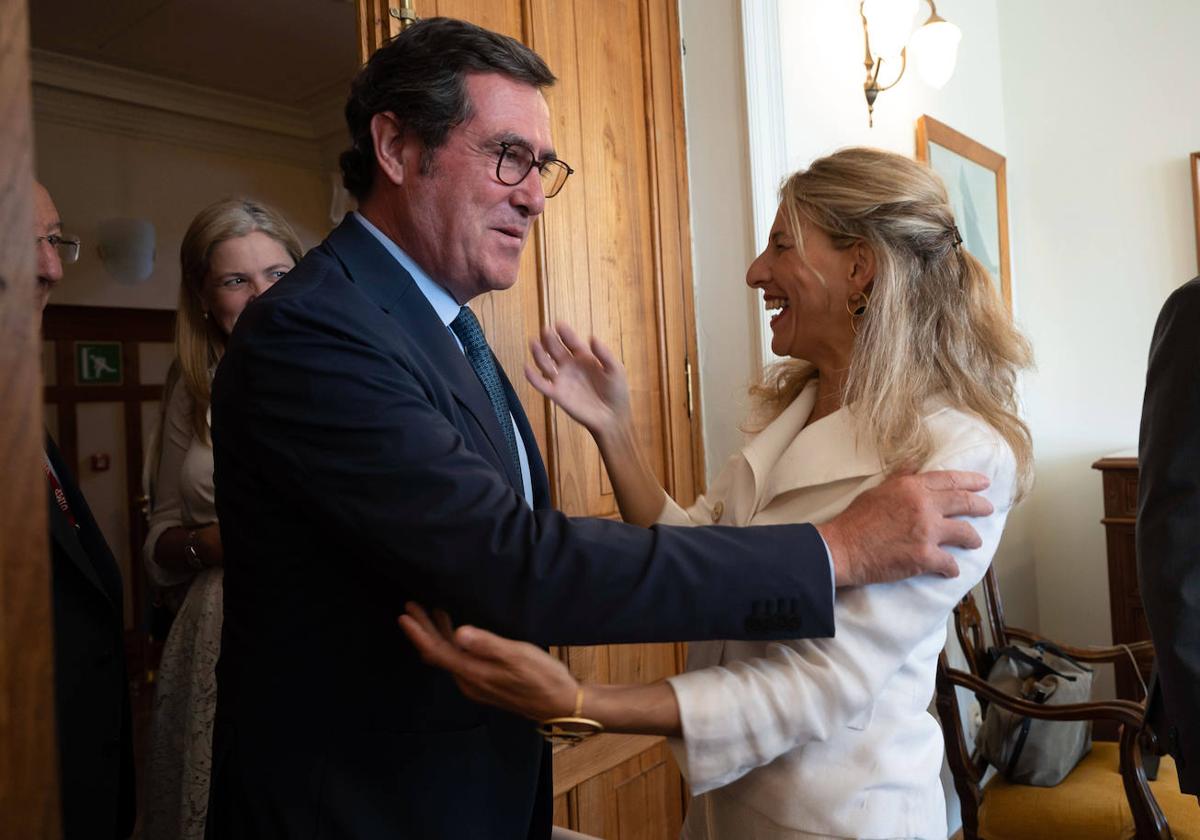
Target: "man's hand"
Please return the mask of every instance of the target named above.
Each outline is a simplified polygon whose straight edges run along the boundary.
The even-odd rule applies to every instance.
[[[994,507],[978,493],[989,486],[988,478],[977,473],[957,471],[938,471],[912,475],[893,476],[879,486],[861,494],[836,518],[817,527],[831,552],[837,587],[894,581],[925,573],[935,573],[948,577],[958,576],[958,565],[942,545],[974,549],[982,544],[977,532],[967,522],[949,517],[989,515]]]

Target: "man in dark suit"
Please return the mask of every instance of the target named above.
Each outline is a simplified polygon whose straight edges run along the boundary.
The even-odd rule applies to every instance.
[[[209,825],[210,838],[292,837],[545,838],[551,829],[550,750],[527,721],[464,698],[448,675],[422,664],[395,624],[408,599],[445,607],[457,618],[547,645],[727,638],[788,638],[831,635],[833,586],[901,577],[925,569],[954,572],[937,542],[977,543],[970,526],[943,516],[985,510],[986,502],[962,490],[965,474],[929,478],[960,488],[934,494],[913,478],[887,484],[826,527],[643,529],[601,520],[567,518],[550,508],[547,476],[521,405],[466,304],[481,293],[511,287],[530,225],[569,173],[554,155],[543,89],[554,81],[541,58],[515,41],[458,21],[431,19],[416,24],[374,55],[354,82],[346,112],[354,147],[341,160],[346,184],[360,208],[243,314],[213,384],[216,497],[226,555],[225,608]]]
[[[67,840],[128,838],[133,831],[135,807],[130,705],[123,642],[123,588],[118,566],[53,439],[47,435],[45,453],[52,565],[55,660],[55,692],[63,837]],[[47,190],[40,184],[34,184],[35,229],[40,306],[44,309],[51,291],[61,281],[63,256],[72,261],[78,255],[79,241],[63,238],[60,216]]]
[[[1140,590],[1154,644],[1158,679],[1148,705],[1148,723],[1176,760],[1182,792],[1200,795],[1200,276],[1181,286],[1167,299],[1158,318],[1150,350],[1139,443],[1139,502],[1136,532]]]

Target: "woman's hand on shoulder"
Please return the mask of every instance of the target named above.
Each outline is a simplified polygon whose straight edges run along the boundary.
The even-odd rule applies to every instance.
[[[596,436],[607,434],[632,423],[630,396],[624,366],[612,351],[594,336],[586,343],[567,323],[559,322],[554,326],[544,329],[540,338],[532,340],[530,345],[533,362],[525,365],[526,377],[533,387],[562,408],[574,419]]]

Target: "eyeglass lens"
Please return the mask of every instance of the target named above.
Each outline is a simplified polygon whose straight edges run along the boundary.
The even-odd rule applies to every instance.
[[[506,146],[502,148],[497,167],[497,176],[505,185],[514,186],[521,182],[535,165],[532,153],[523,146]],[[570,173],[569,167],[560,160],[548,160],[541,163],[539,167],[539,174],[546,197],[552,197],[560,191]]]
[[[76,237],[63,237],[55,234],[36,238],[38,245],[44,241],[54,248],[60,260],[66,264],[71,264],[77,261],[80,253],[80,240]]]

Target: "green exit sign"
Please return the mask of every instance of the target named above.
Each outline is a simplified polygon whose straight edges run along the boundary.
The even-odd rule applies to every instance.
[[[122,385],[122,346],[120,342],[75,342],[75,365],[76,383],[83,385]]]

